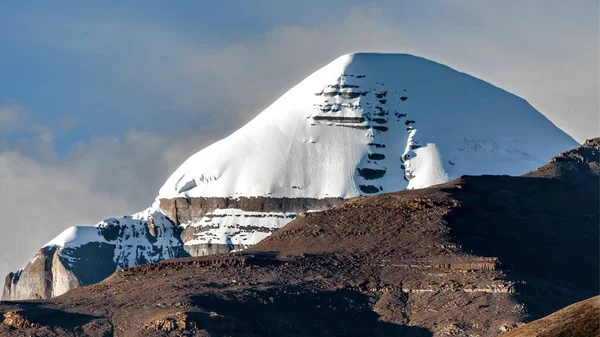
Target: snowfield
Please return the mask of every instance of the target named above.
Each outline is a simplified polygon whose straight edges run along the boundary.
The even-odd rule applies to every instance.
[[[545,163],[554,155],[577,145],[575,141],[559,129],[524,100],[485,82],[426,59],[404,54],[361,54],[344,55],[314,73],[290,90],[246,125],[231,135],[193,155],[175,171],[160,190],[158,198],[189,197],[232,197],[244,196],[321,198],[333,196],[349,198],[361,195],[425,187],[447,181],[462,175],[499,174],[520,175]]]

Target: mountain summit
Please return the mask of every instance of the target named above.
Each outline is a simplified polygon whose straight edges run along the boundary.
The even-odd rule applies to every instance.
[[[236,132],[193,155],[177,169],[160,190],[155,202],[149,209],[129,217],[105,220],[94,226],[79,226],[68,229],[45,246],[25,268],[6,277],[3,299],[46,298],[59,295],[74,287],[99,282],[117,269],[176,257],[207,255],[250,247],[304,212],[331,208],[352,197],[424,187],[446,182],[461,175],[499,174],[520,175],[544,165],[552,156],[579,145],[524,100],[490,84],[432,61],[410,55],[358,53],[340,57],[306,78]]]
[[[425,59],[405,54],[374,54],[361,53],[344,55],[317,71],[290,90],[246,125],[233,134],[193,155],[170,177],[160,191],[159,198],[188,197],[231,197],[244,196],[324,198],[330,196],[346,198],[409,188],[420,188],[447,181],[460,175],[490,173],[520,174],[538,167],[554,155],[577,145],[573,140],[522,99],[480,80]]]

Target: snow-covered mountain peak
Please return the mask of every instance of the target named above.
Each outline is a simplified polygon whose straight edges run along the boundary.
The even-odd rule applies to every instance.
[[[432,61],[406,54],[357,53],[341,56],[302,81],[238,131],[190,157],[167,181],[160,191],[158,199],[178,197],[237,197],[242,196],[323,198],[332,196],[346,198],[361,195],[423,187],[447,181],[461,174],[521,174],[539,166],[555,154],[575,146],[575,142],[522,99],[485,82]]]
[[[120,268],[178,257],[207,255],[247,248],[257,243],[304,212],[329,209],[341,204],[351,197],[423,187],[445,182],[461,175],[502,174],[521,175],[543,165],[556,154],[578,146],[574,140],[556,127],[524,100],[490,84],[437,63],[411,55],[359,53],[344,55],[318,70],[290,90],[239,130],[193,155],[179,167],[165,183],[151,208],[131,216],[104,220],[93,227],[81,226],[68,229],[44,246],[26,267],[8,275],[3,293],[5,299],[45,298],[59,295],[72,288],[98,282]]]

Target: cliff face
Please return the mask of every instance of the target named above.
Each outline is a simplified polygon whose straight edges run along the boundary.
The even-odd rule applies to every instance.
[[[191,156],[167,179],[153,205],[144,211],[129,217],[106,220],[94,226],[77,226],[69,229],[47,245],[56,249],[48,267],[40,268],[35,260],[23,269],[20,277],[10,277],[2,298],[13,299],[54,296],[74,286],[92,284],[121,268],[178,257],[207,255],[250,248],[305,212],[330,209],[353,197],[425,187],[449,181],[461,175],[502,174],[520,175],[545,164],[551,157],[576,145],[573,140],[522,99],[485,82],[437,63],[413,56],[400,54],[360,54],[343,55],[309,76],[236,132]],[[54,276],[63,267],[70,275]],[[69,281],[41,283],[58,277]]]
[[[238,209],[245,212],[268,213],[284,213],[297,214],[309,211],[323,210],[331,208],[342,204],[345,200],[341,198],[325,198],[321,199],[309,198],[287,198],[253,197],[225,198],[207,198],[200,197],[196,198],[184,198],[160,199],[160,207],[171,220],[177,225],[185,224],[199,221],[207,215],[219,209]]]

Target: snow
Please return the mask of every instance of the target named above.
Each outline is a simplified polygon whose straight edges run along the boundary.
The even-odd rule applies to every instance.
[[[71,247],[75,247],[92,242],[106,242],[103,237],[98,235],[98,231],[96,227],[92,226],[72,226],[64,231],[52,240],[43,246],[44,247],[50,246]]]
[[[129,267],[140,263],[140,261],[155,262],[165,259],[179,257],[177,253],[177,247],[181,246],[182,242],[174,233],[175,228],[166,216],[161,211],[149,208],[132,216],[119,219],[109,219],[97,225],[98,227],[115,225],[116,220],[120,224],[121,230],[120,235],[114,240],[109,242],[115,244],[114,260],[117,265],[117,269]],[[148,222],[151,222],[155,229],[156,234],[151,242],[148,238]]]
[[[446,171],[440,154],[436,144],[430,143],[425,146],[414,150],[414,156],[405,162],[406,169],[411,169],[414,167],[418,173],[408,184],[407,189],[423,188],[434,185],[443,183],[448,181],[448,175]]]
[[[203,218],[198,221],[187,224],[181,224],[186,227],[191,226],[196,227],[202,230],[195,234],[195,238],[184,244],[190,246],[200,244],[227,244],[231,243],[236,245],[247,246],[255,244],[268,236],[275,230],[285,225],[296,217],[298,213],[286,212],[251,212],[238,209],[218,209],[214,211],[206,214]]]
[[[556,127],[524,100],[483,81],[428,60],[406,54],[349,54],[336,59],[298,84],[238,131],[192,156],[177,169],[160,190],[158,198],[189,197],[236,197],[243,196],[324,198],[333,196],[342,198],[428,186],[450,180],[464,174],[523,174],[544,164],[554,155],[577,145],[574,140]],[[368,180],[357,172],[362,168],[385,170],[383,177]],[[401,157],[408,154],[412,181],[407,183]],[[373,153],[385,155],[385,159],[376,161],[368,158]],[[408,146],[416,144],[427,146],[411,151]],[[384,144],[385,148],[376,148],[368,143]],[[355,119],[337,122],[338,117]]]
[[[113,218],[105,220],[93,226],[72,226],[43,246],[58,246],[62,248],[75,248],[90,243],[102,243],[114,245],[114,256],[113,261],[117,264],[117,269],[129,267],[140,263],[140,261],[155,262],[164,259],[177,257],[177,247],[182,245],[181,241],[175,236],[173,226],[167,217],[160,210],[150,207],[144,211],[118,219]],[[151,220],[158,233],[151,242],[147,235],[147,223]],[[117,229],[119,233],[118,237],[107,239],[102,234],[102,229]],[[69,260],[69,256],[62,254],[63,259]]]

